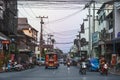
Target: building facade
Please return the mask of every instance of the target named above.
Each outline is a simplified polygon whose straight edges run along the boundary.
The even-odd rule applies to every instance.
[[[21,36],[25,38],[19,39],[18,38],[19,42],[18,45],[19,43],[18,48],[21,49],[26,49],[30,50],[35,51],[35,47],[37,46],[37,35],[38,31],[35,29],[29,24],[28,25],[28,21],[27,18],[18,18],[18,34],[23,35]],[[23,45],[24,45],[24,46],[23,47]]]
[[[114,34],[113,45],[113,53],[112,57],[114,57],[115,56],[117,60],[116,59],[116,63],[119,59],[120,61],[120,21],[119,23],[120,17],[120,2],[115,2],[114,7],[114,27],[115,25],[113,32],[114,30]]]
[[[14,46],[16,45],[12,42],[13,38],[12,40],[11,35],[14,35],[14,37],[17,33],[17,0],[0,0],[0,69],[7,60],[7,59],[12,57],[9,57],[12,55],[11,52],[13,49],[13,47],[11,51],[11,46],[14,45]],[[6,57],[8,56],[8,58]],[[6,54],[7,53],[9,54]]]
[[[99,56],[104,55],[109,62],[110,62],[112,53],[113,47],[112,41],[114,33],[113,34],[114,22],[113,24],[114,20],[113,15],[114,17],[113,12],[113,5],[109,4],[103,4],[99,10],[98,11],[99,28],[99,31],[98,29],[100,39],[99,40],[99,49],[98,47],[99,52]]]

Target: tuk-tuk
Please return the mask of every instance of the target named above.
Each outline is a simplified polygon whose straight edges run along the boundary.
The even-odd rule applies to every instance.
[[[58,55],[56,53],[52,52],[49,52],[45,54],[45,68],[48,69],[46,68],[51,67],[58,68],[59,64],[58,61]]]

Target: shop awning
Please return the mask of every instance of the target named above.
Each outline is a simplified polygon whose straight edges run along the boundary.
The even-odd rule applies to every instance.
[[[0,40],[9,40],[9,38],[7,36],[0,32]]]
[[[32,52],[28,49],[19,49],[19,52]]]
[[[115,41],[116,43],[120,43],[120,37],[112,39],[112,41]]]

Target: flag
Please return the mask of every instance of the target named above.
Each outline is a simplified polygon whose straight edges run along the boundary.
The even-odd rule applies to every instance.
[[[81,26],[81,33],[85,33],[84,26],[84,22]]]

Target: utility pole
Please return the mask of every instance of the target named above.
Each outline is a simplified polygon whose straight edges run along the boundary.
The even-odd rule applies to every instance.
[[[93,1],[93,30],[92,30],[94,34],[95,30],[95,1]]]
[[[78,52],[79,56],[81,56],[81,52],[80,54],[81,50],[81,42],[80,44],[81,36],[81,32],[79,32],[78,36],[77,34],[78,42]]]
[[[90,3],[89,6],[89,10],[88,8],[89,17],[88,15],[89,21],[89,36],[88,34],[89,38],[89,48],[88,46],[89,50],[89,57],[91,57],[91,26],[90,28],[91,24],[91,14]]]
[[[43,20],[44,18],[48,18],[49,17],[41,16],[43,17],[40,16],[36,18],[40,18],[41,22],[40,20],[41,27],[40,30],[40,39],[39,44],[41,57],[43,54],[43,42],[44,44],[43,37],[43,27],[44,21]]]

